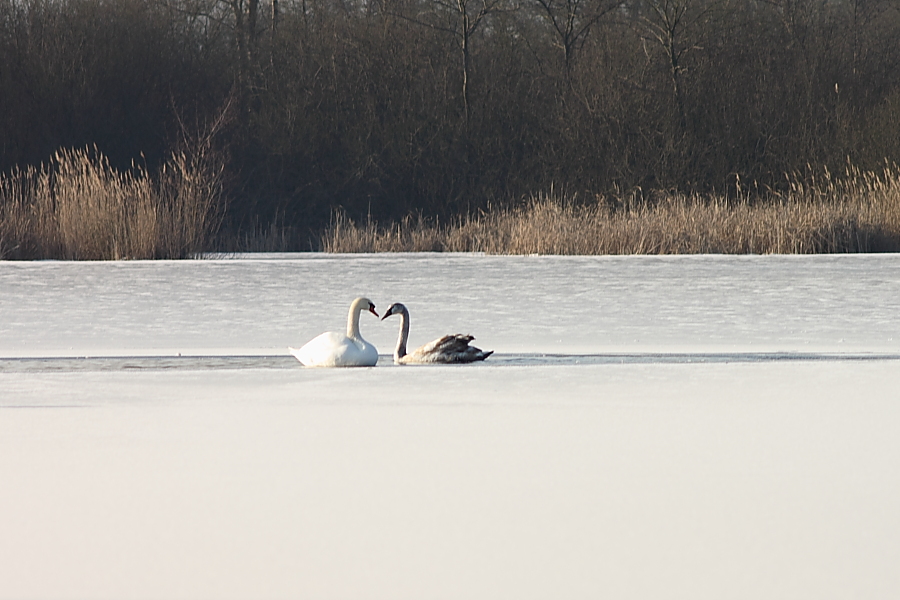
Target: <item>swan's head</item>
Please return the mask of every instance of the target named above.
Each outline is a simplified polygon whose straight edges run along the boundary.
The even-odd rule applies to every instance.
[[[408,313],[407,308],[401,303],[393,303],[387,310],[384,315],[381,319],[383,320],[391,315]]]
[[[380,317],[375,310],[375,304],[367,298],[361,297],[354,300],[354,307],[358,307],[360,311],[365,310],[371,313],[377,317]]]

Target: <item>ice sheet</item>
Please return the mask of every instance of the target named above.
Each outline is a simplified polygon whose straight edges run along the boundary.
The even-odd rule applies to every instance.
[[[900,588],[900,542],[897,366],[889,361],[709,364],[374,369],[91,372],[3,375],[4,407],[0,413],[0,596],[7,598],[544,598],[891,598]]]
[[[897,256],[585,258],[449,256],[314,256],[160,263],[0,263],[0,598],[522,598],[842,599],[895,597],[900,591],[900,419]],[[414,342],[465,327],[497,355],[475,366],[303,369],[280,349],[344,324],[347,299],[358,293],[369,294],[381,310],[396,299],[411,306]],[[397,323],[363,320],[363,333],[388,354]]]
[[[53,356],[155,354],[276,354],[301,345],[322,331],[343,329],[350,300],[359,295],[369,295],[381,312],[393,301],[405,302],[412,314],[411,344],[422,344],[448,332],[472,333],[480,346],[500,352],[758,351],[843,352],[869,351],[900,352],[900,255],[786,256],[507,257],[433,254],[340,256],[308,254],[219,260],[94,263],[0,263],[0,356]],[[362,315],[361,332],[383,355],[392,353],[398,322]]]

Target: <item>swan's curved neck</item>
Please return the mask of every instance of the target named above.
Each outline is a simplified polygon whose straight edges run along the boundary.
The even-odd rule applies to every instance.
[[[354,302],[351,306],[348,316],[347,325],[347,337],[353,339],[357,339],[360,337],[359,326],[360,314],[362,310],[361,304]]]
[[[401,322],[400,331],[394,355],[395,360],[402,358],[407,354],[407,344],[410,324],[409,321],[409,312],[405,308],[400,312]]]

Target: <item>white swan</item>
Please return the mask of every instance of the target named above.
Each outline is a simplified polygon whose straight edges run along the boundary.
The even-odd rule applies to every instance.
[[[376,365],[378,358],[377,348],[362,338],[359,332],[359,322],[360,314],[363,310],[367,310],[378,317],[374,305],[369,299],[361,297],[355,299],[351,304],[348,315],[346,335],[335,332],[325,332],[314,338],[299,349],[289,348],[290,352],[304,365],[310,367],[338,367],[371,366]]]
[[[443,336],[408,353],[406,347],[408,339],[410,319],[408,309],[401,303],[393,303],[381,319],[383,320],[392,315],[399,314],[401,318],[400,332],[396,349],[394,353],[394,363],[400,364],[457,363],[467,363],[485,360],[494,351],[484,351],[468,344],[475,338],[470,335],[455,334]]]

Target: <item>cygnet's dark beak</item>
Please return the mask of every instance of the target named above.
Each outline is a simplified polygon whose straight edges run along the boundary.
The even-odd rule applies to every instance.
[[[394,313],[390,312],[386,312],[381,318],[381,320],[383,320],[392,315]]]

